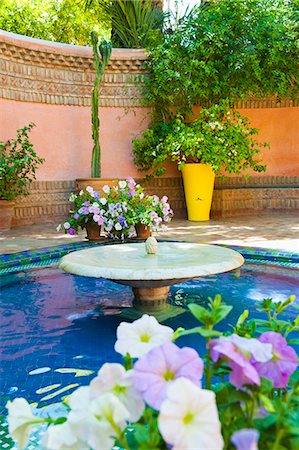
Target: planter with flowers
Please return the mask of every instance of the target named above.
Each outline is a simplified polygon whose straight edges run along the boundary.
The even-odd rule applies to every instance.
[[[108,237],[114,239],[122,239],[134,237],[137,230],[137,238],[146,239],[148,235],[138,235],[138,230],[141,225],[146,228],[145,230],[149,235],[151,231],[164,231],[167,224],[172,220],[173,213],[167,201],[166,195],[160,200],[158,196],[150,196],[145,194],[143,188],[135,182],[133,178],[128,178],[125,180],[121,180],[114,186],[104,185],[100,191],[96,191],[90,186],[76,194],[72,193],[70,197],[73,206],[70,212],[70,216],[62,225],[66,233],[73,235],[77,233],[80,227],[87,229],[87,238],[90,240],[99,240],[104,238],[101,235],[101,227]],[[57,229],[60,230],[61,226],[60,224]]]
[[[265,167],[256,157],[262,148],[270,146],[266,143],[258,143],[253,136],[257,134],[258,130],[251,127],[248,119],[235,110],[231,109],[226,101],[201,110],[195,120],[186,123],[179,117],[170,122],[154,123],[150,129],[143,132],[141,139],[135,139],[133,143],[134,147],[134,160],[139,169],[143,171],[149,171],[155,175],[162,175],[165,171],[164,165],[166,161],[175,161],[182,172],[189,220],[209,220],[214,184],[215,174],[225,173],[232,174],[240,174],[243,170],[252,169],[258,172],[265,171]]]
[[[54,418],[46,408],[33,409],[24,398],[17,398],[7,403],[9,432],[21,449],[26,447],[32,426],[43,426],[42,448],[59,450],[72,449],[82,450],[87,449],[97,450],[119,448],[126,450],[148,449],[221,450],[277,450],[298,448],[299,424],[298,397],[299,389],[298,358],[293,345],[298,345],[298,339],[293,337],[299,329],[299,319],[289,320],[284,316],[284,310],[294,302],[295,296],[279,302],[266,299],[259,305],[264,318],[247,320],[249,312],[245,310],[234,324],[221,331],[216,327],[231,313],[232,307],[222,302],[219,294],[205,308],[197,304],[189,304],[189,309],[200,324],[189,331],[179,328],[175,331],[168,326],[160,325],[154,317],[146,315],[132,323],[123,322],[118,326],[115,350],[123,356],[123,364],[106,362],[88,386],[81,386],[64,400],[60,410],[56,407]],[[202,340],[205,355],[199,355],[194,348],[182,347],[179,338],[192,334],[195,342]]]
[[[4,143],[0,141],[0,231],[5,231],[10,229],[13,215],[14,201],[17,197],[29,195],[28,186],[35,178],[36,171],[39,165],[44,162],[44,159],[38,157],[29,138],[28,134],[35,125],[32,123],[17,130],[17,139],[11,139]]]

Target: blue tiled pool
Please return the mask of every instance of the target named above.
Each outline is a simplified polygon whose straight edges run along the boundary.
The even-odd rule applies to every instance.
[[[87,384],[104,361],[116,361],[120,358],[113,350],[116,326],[124,319],[123,313],[131,307],[132,299],[131,289],[106,280],[79,277],[61,272],[57,266],[39,268],[2,275],[0,279],[1,287],[1,315],[2,337],[1,390],[0,394],[2,411],[7,400],[19,396],[24,396],[39,406],[59,401],[64,396],[70,393],[79,385]],[[282,300],[294,293],[299,299],[299,275],[295,268],[256,263],[251,260],[238,271],[202,278],[171,287],[170,303],[186,309],[188,302],[205,303],[208,297],[221,293],[225,301],[235,307],[228,317],[228,322],[233,323],[245,307],[249,309],[251,317],[257,317],[256,303],[266,297],[272,297],[276,300]],[[197,323],[187,310],[182,314],[167,320],[166,324],[174,328],[181,326],[189,328]],[[202,341],[189,335],[178,343],[193,346],[202,352]],[[296,317],[296,310],[290,307],[289,317]]]

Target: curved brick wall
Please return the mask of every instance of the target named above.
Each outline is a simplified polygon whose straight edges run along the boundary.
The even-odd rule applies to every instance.
[[[47,160],[37,173],[38,182],[32,187],[32,195],[16,208],[16,221],[33,222],[63,215],[67,209],[66,200],[68,191],[73,187],[74,179],[89,177],[92,144],[91,135],[91,95],[94,76],[91,48],[43,41],[0,31],[0,140],[14,136],[16,129],[32,121],[38,126],[32,132],[32,140],[39,154]],[[100,92],[100,106],[102,161],[102,177],[107,178],[139,176],[132,159],[132,138],[148,125],[147,109],[141,107],[139,91],[132,82],[132,77],[143,75],[142,66],[147,54],[142,50],[132,49],[114,49]],[[294,177],[298,175],[299,157],[299,103],[286,101],[280,104],[270,100],[264,100],[235,105],[251,119],[252,124],[261,130],[260,139],[271,142],[271,149],[264,152],[263,158],[268,167],[267,173],[255,178],[256,186],[260,186],[260,179],[264,179],[264,184],[292,188]],[[156,189],[172,192],[178,210],[183,211],[184,207],[180,177],[175,167],[170,167],[165,180],[155,182]],[[236,177],[234,184],[229,189],[240,189],[245,182]],[[219,203],[215,210],[224,210],[223,201],[218,202],[216,194],[214,204]]]

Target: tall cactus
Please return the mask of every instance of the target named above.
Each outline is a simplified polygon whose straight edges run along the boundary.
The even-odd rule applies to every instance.
[[[92,136],[94,144],[92,152],[91,170],[91,174],[92,178],[96,178],[101,176],[101,162],[100,164],[101,151],[99,139],[99,129],[100,125],[98,109],[99,101],[99,87],[102,80],[105,68],[109,62],[110,57],[112,49],[111,43],[104,40],[98,46],[98,37],[96,33],[92,31],[91,36],[93,50],[94,62],[95,71],[96,71],[93,91],[92,94]],[[101,56],[101,61],[99,55],[99,51]]]

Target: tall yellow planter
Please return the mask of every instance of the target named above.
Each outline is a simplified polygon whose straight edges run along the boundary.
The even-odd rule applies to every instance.
[[[195,163],[193,164],[186,164],[182,170],[183,180],[188,216],[188,220],[193,221],[206,221],[210,219],[210,212],[214,187],[215,175],[210,165]]]

